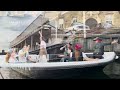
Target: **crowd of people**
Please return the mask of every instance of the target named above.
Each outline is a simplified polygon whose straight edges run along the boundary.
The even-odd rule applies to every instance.
[[[100,59],[103,59],[104,51],[104,46],[113,44],[118,43],[118,40],[113,40],[112,42],[108,43],[103,43],[103,42],[102,38],[98,37],[94,38],[93,41],[95,41],[95,45],[93,46],[93,50],[94,50],[93,54],[89,56],[85,56],[85,54],[83,57],[83,48],[82,50],[83,46],[78,42],[79,36],[77,36],[77,43],[76,41],[76,37],[75,35],[72,41],[74,42],[70,43],[71,42],[68,43],[64,46],[59,49],[62,50],[65,48],[65,51],[63,55],[59,55],[59,57],[62,57],[61,62],[77,61],[92,61]]]
[[[6,55],[5,61],[8,63],[12,61],[13,62],[17,62],[15,61],[22,62],[35,62],[33,63],[40,62],[47,62],[47,56],[46,43],[41,33],[41,31],[39,31],[40,39],[40,45],[37,41],[36,44],[37,45],[40,47],[39,56],[39,60],[34,61],[30,55],[29,54],[30,45],[26,45],[28,46],[24,45],[22,49],[18,51],[18,52],[17,54],[17,50],[18,49],[14,48],[9,49]]]
[[[118,43],[118,40],[115,40],[109,43],[103,43],[102,39],[98,37],[97,37],[94,39],[92,40],[95,41],[95,44],[93,48],[94,50],[93,55],[89,57],[90,56],[84,57],[83,56],[83,45],[80,44],[79,41],[80,34],[77,35],[79,36],[73,35],[71,36],[72,42],[65,43],[67,44],[59,49],[62,50],[64,50],[64,52],[61,56],[61,54],[57,56],[61,58],[61,62],[76,61],[86,61],[90,60],[88,61],[96,60],[104,58],[102,57],[104,53],[104,47],[105,45],[109,45],[113,44]],[[40,62],[46,62],[48,61],[47,56],[46,43],[44,37],[42,35],[41,31],[39,31],[40,39],[40,45],[37,41],[36,44],[36,45],[40,47],[39,56],[38,61],[33,61],[32,57],[29,54],[30,45],[24,45],[22,49],[17,53],[17,49],[15,48],[9,49],[6,55],[6,58],[5,59],[7,63],[9,63],[11,58],[12,61],[27,62],[35,62],[33,63]]]

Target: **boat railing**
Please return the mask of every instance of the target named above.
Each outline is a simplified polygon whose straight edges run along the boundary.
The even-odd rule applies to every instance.
[[[61,54],[47,54],[48,63],[49,62],[59,62],[63,60],[61,59],[66,59],[67,61],[67,59],[71,60],[76,58],[68,56]],[[33,58],[35,60],[37,60],[41,57],[38,55],[30,55],[32,59]],[[82,56],[77,57],[80,58],[84,56]],[[62,56],[61,57],[61,55],[62,55]]]

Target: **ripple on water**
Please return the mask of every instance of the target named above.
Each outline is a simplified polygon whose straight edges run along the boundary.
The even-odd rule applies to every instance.
[[[107,65],[103,70],[104,73],[108,76],[113,79],[120,79],[120,62],[115,61],[116,62],[113,62]],[[120,61],[120,59],[118,60],[119,61]]]

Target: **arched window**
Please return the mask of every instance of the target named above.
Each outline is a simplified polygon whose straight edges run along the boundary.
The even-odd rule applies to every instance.
[[[105,18],[105,22],[111,24],[112,24],[112,15],[106,15]]]

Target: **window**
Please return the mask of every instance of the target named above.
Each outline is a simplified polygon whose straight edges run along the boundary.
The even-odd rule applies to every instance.
[[[7,13],[7,16],[10,16],[11,14],[11,12],[9,10]]]
[[[76,28],[79,28],[83,29],[84,27],[85,26],[79,26]],[[87,29],[89,29],[86,25],[85,27]]]
[[[106,23],[112,24],[112,21],[106,21]]]
[[[106,18],[105,22],[111,24],[112,24],[112,15],[106,15],[105,20]]]
[[[82,26],[78,26],[78,28],[85,28]]]
[[[63,19],[59,19],[59,27],[60,29],[65,27],[64,26],[63,23],[64,25],[64,20]]]
[[[91,11],[89,13],[91,17],[93,14],[93,12]]]
[[[73,18],[72,20],[72,24],[73,23],[77,22],[77,18]]]
[[[61,30],[63,28],[63,24],[60,24],[59,27]]]

